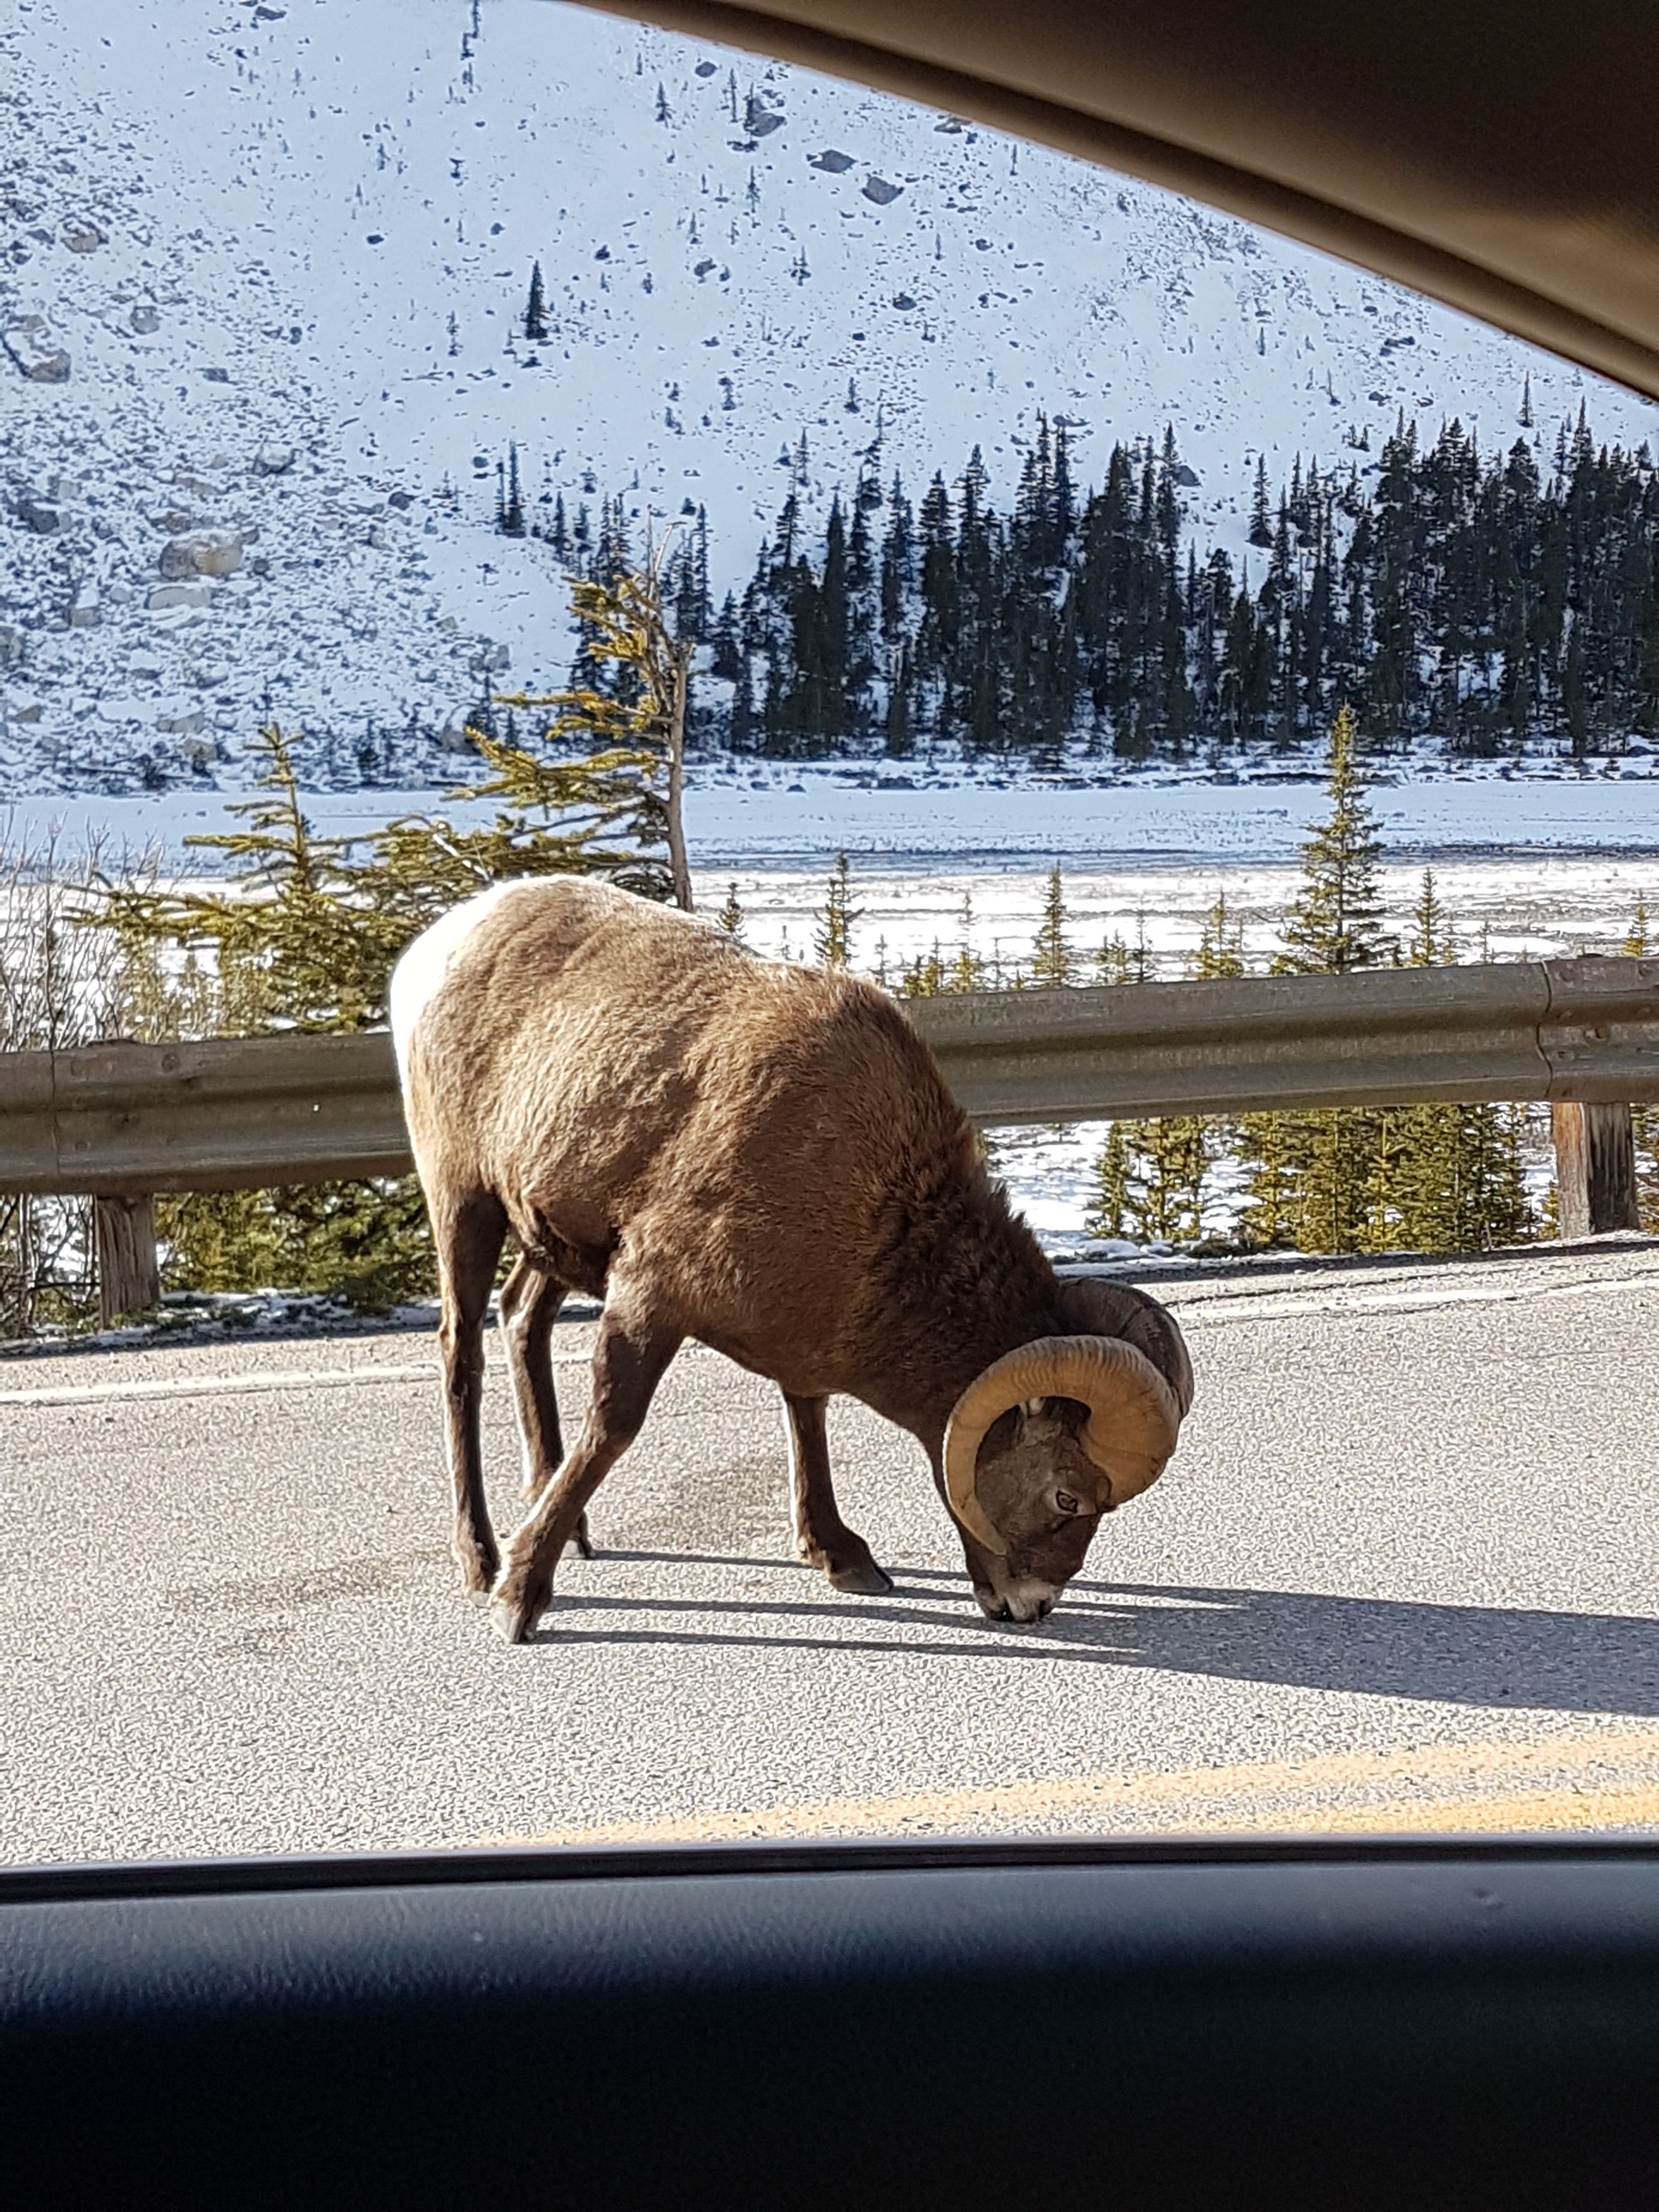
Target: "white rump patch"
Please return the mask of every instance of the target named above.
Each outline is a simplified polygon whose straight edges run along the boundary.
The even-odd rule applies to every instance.
[[[419,1018],[445,979],[452,958],[504,895],[539,878],[518,878],[495,884],[441,915],[410,945],[393,969],[389,988],[389,1016],[403,1091],[407,1097],[410,1042]]]

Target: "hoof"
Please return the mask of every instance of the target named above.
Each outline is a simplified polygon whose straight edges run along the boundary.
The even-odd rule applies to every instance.
[[[895,1586],[892,1579],[872,1560],[868,1565],[832,1571],[827,1578],[836,1590],[859,1595],[878,1595],[890,1593]]]
[[[586,1516],[584,1511],[579,1521],[569,1543],[584,1560],[591,1560],[595,1555],[595,1549],[591,1538]]]
[[[496,1634],[507,1644],[523,1644],[532,1640],[538,1620],[544,1607],[507,1597],[495,1597],[489,1604],[489,1621]]]
[[[455,1555],[463,1590],[471,1595],[487,1595],[494,1586],[500,1571],[499,1554],[493,1546],[487,1550],[481,1547],[471,1552],[456,1551]]]
[[[803,1553],[807,1563],[823,1572],[832,1587],[845,1593],[868,1595],[882,1595],[891,1592],[895,1583],[866,1551],[860,1556],[846,1556],[836,1564],[820,1553]]]

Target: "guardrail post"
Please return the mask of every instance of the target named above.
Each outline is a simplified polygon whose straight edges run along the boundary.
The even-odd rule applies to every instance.
[[[1628,1105],[1556,1103],[1551,1109],[1557,1174],[1559,1234],[1564,1240],[1639,1227],[1632,1110]]]
[[[100,1196],[95,1200],[96,1261],[101,1327],[108,1328],[127,1316],[149,1311],[160,1304],[161,1290],[153,1197],[144,1196]]]

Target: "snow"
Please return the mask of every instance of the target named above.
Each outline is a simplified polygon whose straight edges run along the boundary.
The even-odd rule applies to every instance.
[[[444,738],[488,683],[556,684],[568,659],[562,586],[546,546],[494,534],[495,463],[516,440],[532,514],[621,492],[637,527],[707,502],[717,586],[740,580],[792,477],[815,516],[872,451],[884,476],[956,472],[977,441],[1005,503],[1040,410],[1066,419],[1081,475],[1097,475],[1112,441],[1176,428],[1196,533],[1239,552],[1256,456],[1279,477],[1297,453],[1369,465],[1398,413],[1474,422],[1486,447],[1511,443],[1525,376],[1541,441],[1585,400],[1598,435],[1634,445],[1649,433],[1650,405],[1409,295],[1167,195],[880,95],[538,0],[301,0],[256,10],[223,0],[21,0],[0,39],[11,140],[4,185],[14,221],[0,307],[18,362],[67,353],[66,381],[0,374],[0,787],[9,793],[134,792],[143,778],[235,787],[248,734],[266,709],[327,741],[327,781],[355,783],[366,738],[380,780],[442,783]],[[164,544],[208,530],[236,533],[241,564],[159,598]],[[520,334],[532,261],[543,265],[552,337],[533,347]]]

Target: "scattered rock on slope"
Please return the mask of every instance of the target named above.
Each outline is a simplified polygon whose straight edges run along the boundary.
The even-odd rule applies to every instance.
[[[69,380],[71,362],[66,350],[56,343],[43,316],[27,315],[15,319],[0,331],[0,343],[21,374],[31,381],[61,382]]]
[[[162,550],[160,558],[161,574],[166,578],[177,580],[194,575],[222,577],[230,574],[243,564],[244,545],[241,534],[233,532],[204,532],[170,539]]]

